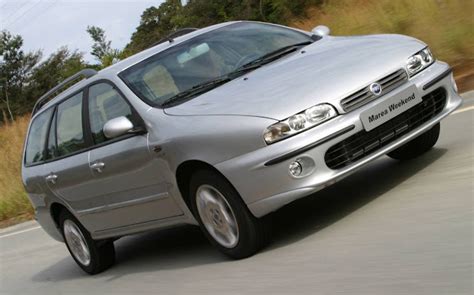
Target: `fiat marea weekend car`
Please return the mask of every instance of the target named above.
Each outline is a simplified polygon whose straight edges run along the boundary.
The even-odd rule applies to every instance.
[[[461,104],[450,66],[435,59],[426,44],[413,38],[399,35],[381,35],[342,37],[330,36],[328,27],[320,26],[309,32],[272,24],[253,22],[229,22],[197,30],[189,29],[173,34],[153,47],[100,71],[84,70],[63,82],[39,99],[34,109],[25,146],[22,174],[24,185],[35,208],[37,219],[46,232],[59,241],[64,241],[73,258],[82,269],[91,274],[103,271],[115,262],[114,241],[125,235],[182,224],[198,224],[212,244],[230,257],[241,258],[251,256],[263,246],[269,235],[262,217],[297,199],[307,196],[343,178],[384,154],[399,160],[411,159],[426,152],[436,144],[440,131],[440,121]]]

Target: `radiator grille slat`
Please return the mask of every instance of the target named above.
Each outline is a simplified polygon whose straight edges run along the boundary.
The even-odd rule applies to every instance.
[[[382,93],[378,96],[374,95],[370,90],[368,85],[364,88],[341,100],[341,105],[344,111],[348,112],[366,104],[382,95],[386,94],[391,91],[405,83],[409,79],[404,69],[399,70],[390,74],[376,82],[382,86]]]
[[[420,126],[434,117],[442,111],[446,103],[446,92],[444,88],[439,88],[421,98],[422,102],[378,127],[368,132],[364,131],[359,132],[340,142],[328,149],[325,155],[325,161],[327,166],[332,169],[341,169],[363,158]]]

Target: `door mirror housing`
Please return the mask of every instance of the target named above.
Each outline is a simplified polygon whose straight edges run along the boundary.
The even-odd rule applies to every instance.
[[[318,27],[313,28],[311,32],[315,35],[321,37],[328,36],[330,34],[330,30],[329,27],[322,25],[316,26]]]
[[[134,125],[133,124],[129,119],[124,116],[121,116],[110,120],[106,122],[103,128],[104,135],[109,139],[115,138],[123,135],[129,133],[134,133],[138,130],[136,130]]]

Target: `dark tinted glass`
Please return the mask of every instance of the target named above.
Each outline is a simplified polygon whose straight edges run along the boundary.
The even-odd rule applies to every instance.
[[[47,159],[51,159],[55,158],[58,154],[57,151],[56,132],[56,121],[57,113],[55,113],[52,120],[51,125],[51,127],[49,131],[48,143],[47,152]]]
[[[46,142],[47,133],[53,109],[52,108],[42,113],[35,118],[31,125],[27,142],[25,161],[27,165],[36,163],[44,160],[44,150]]]
[[[57,114],[57,148],[58,156],[63,156],[80,150],[86,147],[83,134],[82,115],[82,100],[83,94],[81,92],[68,99],[60,104],[59,103]]]
[[[122,116],[127,117],[130,121],[134,122],[131,108],[122,96],[108,83],[93,84],[89,89],[89,112],[91,131],[96,144],[104,142],[108,140],[103,133],[103,128],[106,122],[112,119]]]

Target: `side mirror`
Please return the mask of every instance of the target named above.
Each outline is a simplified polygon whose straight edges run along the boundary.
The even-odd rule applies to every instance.
[[[322,25],[316,26],[318,27],[313,28],[311,32],[315,35],[322,37],[326,36],[330,34],[330,29],[326,26]]]
[[[104,135],[109,139],[115,138],[133,131],[134,130],[134,126],[133,124],[129,119],[124,116],[121,116],[110,120],[106,122],[103,128]]]

